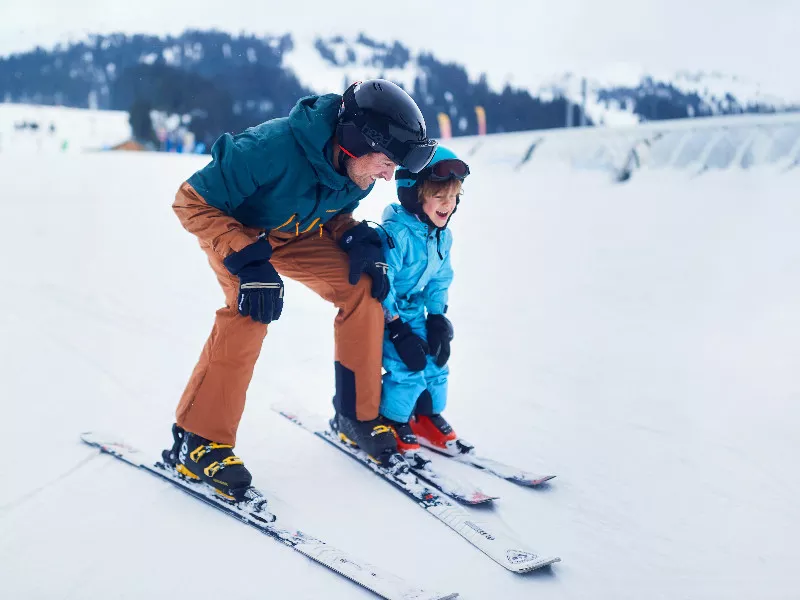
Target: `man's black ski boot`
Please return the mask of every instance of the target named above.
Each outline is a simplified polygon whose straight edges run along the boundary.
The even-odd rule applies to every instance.
[[[219,494],[231,500],[240,501],[252,501],[251,494],[248,494],[253,477],[245,467],[241,458],[235,456],[231,445],[220,444],[186,431],[174,423],[172,430],[174,441],[172,449],[163,451],[162,456],[164,461],[189,480],[205,482],[215,489]]]
[[[358,447],[367,453],[369,457],[382,466],[393,466],[396,461],[391,460],[398,452],[397,443],[393,430],[385,423],[381,417],[368,421],[360,421],[343,416],[341,413],[337,413],[330,421],[331,430],[344,442]]]
[[[385,424],[389,425],[393,430],[395,434],[398,451],[403,454],[416,452],[420,449],[420,445],[416,436],[409,422],[399,422],[383,417]]]

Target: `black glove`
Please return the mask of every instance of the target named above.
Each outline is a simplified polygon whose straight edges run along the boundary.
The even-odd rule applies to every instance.
[[[264,237],[260,237],[256,242],[226,257],[223,262],[228,271],[239,277],[240,282],[237,303],[239,313],[244,316],[249,316],[255,321],[267,324],[278,319],[281,314],[283,306],[284,285],[281,278],[269,261],[272,253],[272,249],[269,243]]]
[[[353,285],[357,284],[363,272],[372,278],[371,296],[382,302],[388,294],[390,287],[387,271],[389,266],[386,264],[380,237],[377,232],[365,222],[361,222],[345,231],[339,242],[340,247],[348,254],[350,264],[349,283]]]
[[[426,323],[427,337],[431,355],[435,357],[435,363],[440,367],[444,367],[450,356],[450,343],[453,338],[453,329],[452,324],[443,314],[429,314]]]
[[[427,362],[428,344],[420,337],[413,333],[409,325],[398,318],[388,323],[389,337],[396,349],[401,359],[411,371],[423,371]]]

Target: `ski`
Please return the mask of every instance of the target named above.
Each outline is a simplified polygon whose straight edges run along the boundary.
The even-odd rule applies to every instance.
[[[432,461],[423,453],[419,451],[411,451],[403,455],[415,475],[447,495],[461,503],[469,505],[485,504],[497,499],[499,497],[488,495],[476,486],[458,480],[437,471],[432,466]]]
[[[413,499],[424,509],[445,524],[494,561],[510,571],[518,573],[526,573],[560,561],[560,557],[541,556],[524,548],[520,542],[494,529],[493,525],[475,520],[462,508],[450,502],[446,496],[431,488],[412,471],[408,462],[399,454],[394,455],[391,467],[381,467],[360,449],[342,443],[327,427],[317,426],[323,419],[278,406],[272,406],[274,410],[295,424],[317,436],[368,468]]]
[[[488,458],[478,455],[473,445],[461,439],[453,440],[447,443],[447,448],[443,449],[433,445],[423,438],[419,438],[420,444],[442,455],[485,471],[499,477],[523,486],[535,487],[554,479],[556,475],[538,475],[493,459]]]
[[[276,515],[268,511],[267,497],[255,488],[249,488],[248,501],[237,503],[222,496],[205,483],[190,482],[171,467],[114,437],[88,432],[80,435],[83,442],[130,465],[137,467],[179,488],[191,496],[202,501],[226,514],[247,524],[309,558],[371,591],[386,600],[451,600],[458,597],[458,593],[442,594],[427,591],[412,585],[400,577],[382,570],[362,560],[335,548],[316,538],[279,521]]]
[[[404,457],[413,473],[420,479],[459,502],[468,505],[474,505],[490,503],[499,497],[488,495],[476,486],[470,483],[461,481],[437,471],[433,468],[431,458],[421,451],[405,453]],[[327,429],[328,425],[326,420],[322,417],[304,412],[293,411],[293,416],[296,422],[300,421],[314,431]],[[279,407],[272,406],[273,410],[283,414]]]

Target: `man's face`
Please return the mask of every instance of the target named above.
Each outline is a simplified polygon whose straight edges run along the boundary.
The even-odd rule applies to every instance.
[[[397,165],[385,155],[381,153],[370,153],[358,158],[351,158],[347,161],[346,166],[347,175],[360,189],[365,190],[375,181],[379,178],[384,178],[387,182],[391,180]]]

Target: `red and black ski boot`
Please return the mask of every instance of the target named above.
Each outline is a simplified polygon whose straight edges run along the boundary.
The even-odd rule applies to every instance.
[[[418,415],[412,417],[410,424],[411,428],[416,435],[420,444],[450,455],[455,455],[461,453],[456,442],[458,436],[450,425],[440,414],[426,415]]]

